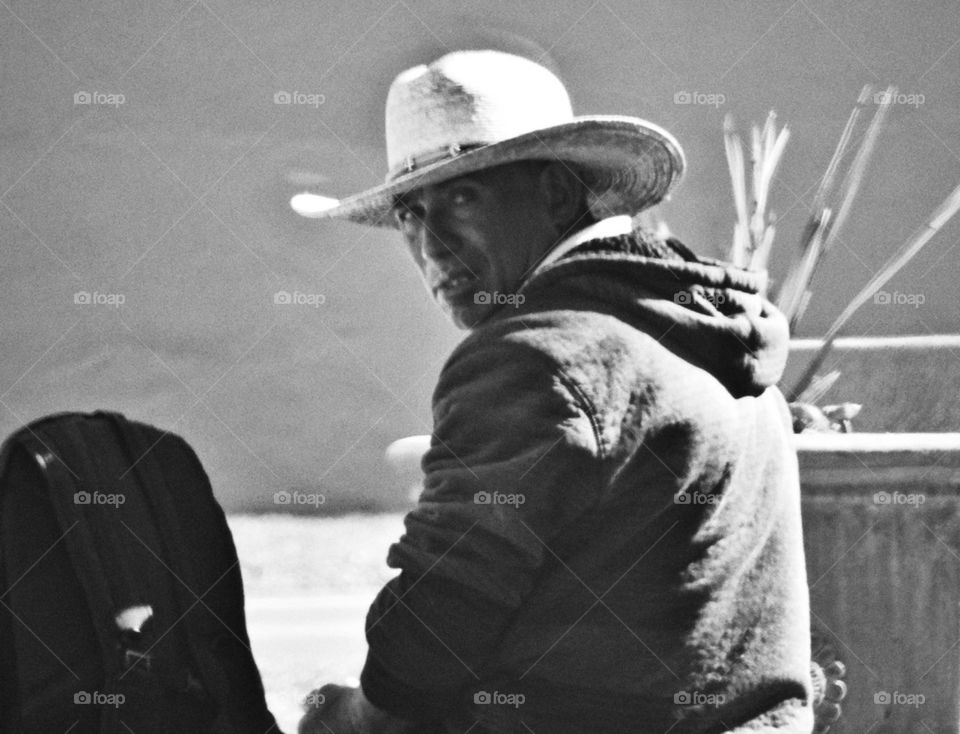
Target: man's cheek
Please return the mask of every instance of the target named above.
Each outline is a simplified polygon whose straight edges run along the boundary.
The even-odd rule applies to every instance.
[[[405,234],[401,234],[405,246],[415,264],[419,271],[423,274],[426,264],[417,238],[411,235]]]
[[[488,313],[492,309],[489,305],[482,303],[475,303],[471,302],[452,305],[444,309],[453,323],[459,328],[464,329],[470,329],[477,325]]]

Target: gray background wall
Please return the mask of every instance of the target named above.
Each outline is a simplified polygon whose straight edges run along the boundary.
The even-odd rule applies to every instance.
[[[688,151],[690,176],[659,213],[697,252],[717,256],[730,242],[733,216],[720,130],[723,113],[733,112],[742,128],[774,107],[793,132],[772,196],[780,224],[771,274],[780,277],[806,218],[813,193],[862,84],[895,84],[914,103],[896,104],[843,239],[816,283],[816,298],[799,333],[820,335],[845,303],[960,180],[960,6],[955,2],[658,2],[571,0],[560,2],[233,2],[197,1],[0,3],[0,345],[0,433],[50,411],[107,407],[179,432],[194,444],[230,509],[274,510],[273,493],[285,489],[323,496],[325,510],[402,505],[406,494],[386,473],[380,458],[385,445],[403,435],[429,432],[429,396],[444,357],[460,336],[435,312],[393,234],[301,220],[286,206],[291,195],[306,187],[342,197],[380,181],[385,170],[382,108],[387,88],[396,72],[460,46],[489,46],[541,55],[566,79],[578,112],[613,112],[643,116],[672,130]],[[944,333],[957,330],[960,221],[953,221],[887,289],[924,297],[922,306],[867,304],[848,331],[863,335]],[[275,305],[272,295],[281,290],[324,296],[319,306]],[[724,96],[721,105],[674,104],[682,91]],[[274,104],[275,93],[315,94],[315,104]],[[75,303],[81,291],[123,304]]]

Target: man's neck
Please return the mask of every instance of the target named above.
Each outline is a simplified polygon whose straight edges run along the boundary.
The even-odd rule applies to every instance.
[[[576,247],[591,240],[628,234],[633,230],[632,218],[628,215],[616,215],[595,222],[573,233],[556,244],[541,260],[526,279],[528,281],[547,266],[557,260]]]

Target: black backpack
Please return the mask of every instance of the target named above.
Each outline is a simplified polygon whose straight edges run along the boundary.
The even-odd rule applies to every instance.
[[[252,656],[245,622],[242,580],[233,539],[197,455],[182,438],[106,411],[91,414],[63,413],[40,419],[15,432],[0,448],[0,731],[33,734],[68,732],[72,734],[266,734],[280,731],[266,706],[262,681]]]

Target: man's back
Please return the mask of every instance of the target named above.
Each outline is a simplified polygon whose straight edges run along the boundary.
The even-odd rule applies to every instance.
[[[550,556],[536,589],[527,597],[498,648],[503,675],[520,670],[522,678],[511,683],[516,690],[527,691],[532,704],[519,714],[530,716],[538,691],[568,690],[567,712],[550,696],[548,709],[574,731],[588,731],[584,716],[610,722],[612,732],[631,722],[663,720],[667,728],[678,711],[709,720],[716,717],[732,725],[765,709],[771,699],[805,697],[803,685],[809,660],[805,578],[802,555],[794,458],[780,427],[787,421],[778,395],[772,391],[761,397],[735,400],[715,388],[708,377],[645,337],[621,354],[624,365],[612,365],[614,373],[633,376],[636,383],[627,402],[608,401],[598,412],[598,423],[606,424],[608,443],[602,462],[608,466],[609,485],[598,488],[596,504],[548,542]],[[780,636],[783,648],[771,653],[770,642]],[[594,323],[580,333],[596,334],[601,324]],[[759,682],[755,671],[763,671],[768,680]],[[596,711],[584,704],[593,698]]]
[[[563,259],[525,286],[522,306],[505,308],[472,332],[446,364],[434,397],[435,439],[424,461],[426,489],[389,561],[407,571],[408,609],[423,623],[415,640],[390,641],[391,598],[383,596],[371,611],[371,653],[397,674],[422,652],[438,668],[407,682],[430,687],[458,679],[460,707],[446,715],[449,731],[481,721],[488,731],[613,732],[648,731],[809,730],[809,626],[796,468],[785,404],[776,389],[763,390],[763,381],[783,367],[779,325],[765,322],[748,276],[706,265],[656,260],[595,248]],[[450,608],[430,604],[430,583],[441,583]],[[450,619],[472,609],[471,630]],[[707,294],[720,309],[703,306]]]

